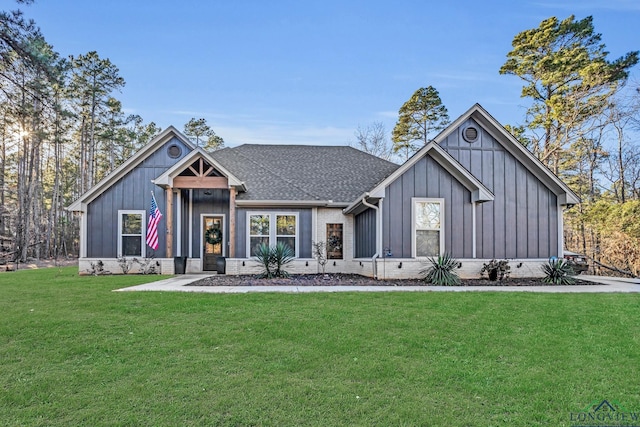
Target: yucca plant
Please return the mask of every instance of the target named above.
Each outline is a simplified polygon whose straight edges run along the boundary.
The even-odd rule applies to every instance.
[[[267,278],[269,279],[274,277],[272,270],[273,262],[273,258],[272,249],[269,245],[262,243],[257,248],[254,253],[255,260],[261,264],[263,271],[261,275],[262,278]]]
[[[269,279],[277,277],[280,278],[284,278],[289,277],[289,273],[284,270],[283,266],[291,262],[295,258],[295,254],[291,247],[282,243],[278,243],[274,248],[264,243],[258,246],[254,254],[255,260],[261,264],[263,271],[260,277]]]
[[[283,243],[278,243],[272,250],[273,265],[275,268],[273,275],[276,277],[284,278],[289,277],[289,273],[285,271],[282,267],[287,264],[291,262],[295,258],[295,254],[293,250],[290,246]]]
[[[431,284],[441,286],[455,286],[460,284],[460,279],[458,275],[454,270],[458,267],[459,261],[451,257],[449,254],[445,253],[445,254],[437,257],[437,258],[428,258],[429,266],[420,272],[424,276],[423,280]]]
[[[545,274],[543,281],[550,284],[557,285],[571,285],[575,284],[575,279],[571,276],[575,274],[571,266],[563,259],[551,259],[548,263],[543,265],[542,269]]]

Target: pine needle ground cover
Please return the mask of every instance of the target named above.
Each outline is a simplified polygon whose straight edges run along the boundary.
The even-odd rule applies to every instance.
[[[157,279],[145,276],[78,277],[75,267],[0,274],[0,424],[28,426],[167,426],[234,425],[313,426],[374,425],[539,426],[576,424],[570,418],[596,400],[613,399],[630,411],[640,412],[640,396],[637,385],[640,372],[640,296],[630,294],[440,293],[377,293],[261,294],[229,295],[143,292],[115,293],[113,289]]]

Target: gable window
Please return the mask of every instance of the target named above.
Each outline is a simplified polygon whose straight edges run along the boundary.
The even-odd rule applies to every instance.
[[[248,212],[248,234],[247,258],[255,255],[257,248],[262,244],[266,244],[270,246],[274,246],[280,242],[290,247],[294,251],[296,258],[298,255],[298,213],[264,212]]]
[[[145,229],[144,217],[146,212],[142,210],[129,211],[125,210],[118,210],[118,248],[117,246],[118,257],[145,257],[145,245],[144,241]]]
[[[444,199],[412,198],[412,217],[413,257],[435,257],[441,255],[444,251],[444,235],[443,231],[444,207]]]
[[[326,224],[326,242],[327,259],[343,259],[343,224]]]

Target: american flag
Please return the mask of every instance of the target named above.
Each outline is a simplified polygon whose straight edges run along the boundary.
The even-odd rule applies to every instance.
[[[162,215],[157,205],[154,195],[152,191],[152,199],[150,209],[150,213],[147,228],[146,241],[147,245],[151,247],[154,251],[158,248],[158,224],[162,216]]]

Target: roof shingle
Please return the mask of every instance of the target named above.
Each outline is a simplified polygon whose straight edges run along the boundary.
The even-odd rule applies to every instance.
[[[298,201],[331,200],[338,203],[350,203],[388,176],[400,166],[348,146],[265,145],[246,144],[237,147],[218,150],[211,154],[216,160],[246,184],[247,192],[238,194],[237,200],[271,200]]]

